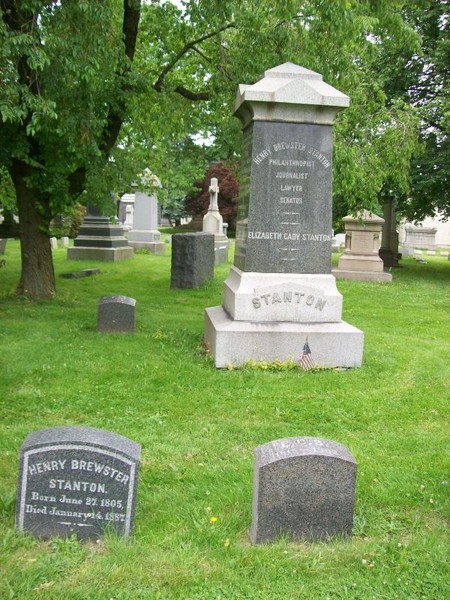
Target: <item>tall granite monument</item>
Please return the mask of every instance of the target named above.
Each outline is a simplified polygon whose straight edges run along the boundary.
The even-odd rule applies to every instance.
[[[205,314],[205,344],[213,356],[217,367],[240,366],[249,360],[264,361],[297,359],[307,340],[317,366],[328,367],[354,367],[362,365],[363,332],[341,320],[342,299],[331,271],[332,211],[332,123],[337,112],[348,106],[349,98],[324,82],[321,75],[291,63],[287,63],[266,71],[264,78],[253,85],[240,85],[233,113],[243,126],[244,148],[242,163],[234,265],[224,285],[223,306],[208,308]]]

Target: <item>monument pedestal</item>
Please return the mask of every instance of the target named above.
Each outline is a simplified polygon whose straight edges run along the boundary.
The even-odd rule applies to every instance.
[[[314,364],[318,367],[361,367],[363,348],[363,332],[341,320],[342,310],[342,297],[336,286],[336,279],[330,274],[297,274],[244,272],[232,265],[228,279],[224,283],[223,306],[207,308],[205,314],[205,345],[214,358],[216,367],[223,368],[229,365],[242,366],[249,360],[271,362],[276,361],[297,361],[307,340],[310,347]]]
[[[145,249],[154,254],[163,254],[165,251],[165,243],[161,241],[161,235],[159,231],[151,231],[132,229],[128,235],[128,245],[135,249]]]
[[[132,258],[134,254],[133,248],[129,247],[127,241],[123,235],[123,228],[118,225],[114,225],[110,223],[109,218],[100,216],[88,215],[79,229],[79,233],[77,237],[74,241],[74,246],[68,248],[67,257],[70,260],[84,260],[107,261],[115,262]]]
[[[317,367],[332,368],[339,367],[348,368],[361,366],[363,351],[364,335],[362,331],[343,321],[331,323],[260,322],[238,321],[232,319],[221,306],[205,309],[205,344],[208,350],[214,357],[216,368],[225,368],[231,365],[235,367],[243,366],[248,360],[270,362],[291,360],[297,362],[307,339],[311,350],[313,361]]]

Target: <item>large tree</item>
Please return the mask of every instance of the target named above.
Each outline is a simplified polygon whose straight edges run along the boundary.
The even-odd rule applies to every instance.
[[[415,0],[405,7],[405,18],[421,36],[421,44],[420,51],[409,57],[402,74],[396,73],[393,94],[405,94],[421,116],[419,132],[420,145],[411,162],[411,188],[410,193],[399,198],[398,205],[403,214],[411,220],[421,220],[425,217],[438,213],[445,218],[450,218],[450,28],[450,18],[447,0]]]
[[[409,188],[409,163],[417,142],[417,115],[408,101],[391,101],[386,93],[380,65],[387,54],[405,52],[410,56],[419,50],[419,35],[403,15],[407,0],[336,0],[330,3],[319,0],[287,0],[275,3],[271,0],[250,0],[215,2],[211,0],[185,0],[182,10],[170,4],[153,3],[143,14],[142,35],[152,34],[138,59],[149,78],[151,91],[155,96],[164,92],[163,104],[154,101],[147,111],[135,113],[136,122],[144,119],[155,137],[148,149],[152,164],[160,163],[158,174],[163,182],[168,181],[179,162],[172,152],[173,145],[163,143],[189,134],[189,125],[195,122],[195,130],[214,141],[210,163],[218,159],[235,160],[240,156],[241,135],[238,121],[230,117],[238,83],[254,83],[265,70],[283,62],[290,61],[321,73],[326,81],[351,97],[351,107],[339,115],[335,128],[334,185],[336,203],[342,206],[343,215],[350,210],[362,207],[377,209],[382,188],[394,186],[406,193]],[[160,145],[157,132],[150,122],[164,129]]]
[[[376,58],[382,48],[412,52],[419,47],[418,36],[402,14],[408,0],[282,0],[183,0],[181,9],[170,2],[154,1],[142,5],[136,0],[27,0],[0,0],[0,64],[3,82],[0,89],[1,133],[0,164],[7,168],[15,187],[20,221],[23,268],[19,291],[35,298],[51,298],[55,292],[48,229],[50,219],[84,194],[84,198],[103,197],[131,182],[146,165],[160,178],[168,197],[178,197],[217,160],[238,161],[242,136],[237,119],[229,118],[238,84],[256,82],[268,68],[289,60],[321,73],[326,81],[351,96],[351,107],[339,115],[335,129],[335,193],[349,206],[375,206],[381,189],[388,181],[397,186],[406,186],[403,165],[408,164],[415,142],[414,112],[406,101],[388,102]],[[136,49],[137,27],[142,13]]]
[[[19,221],[22,262],[22,269],[18,292],[36,299],[49,299],[55,295],[55,282],[48,231],[50,221],[67,206],[75,202],[86,189],[102,193],[108,189],[108,177],[98,178],[114,170],[111,158],[122,124],[129,111],[129,98],[135,87],[131,65],[134,56],[140,15],[140,1],[125,0],[120,9],[118,2],[89,0],[0,0],[1,13],[0,28],[0,62],[1,72],[0,103],[1,118],[0,125],[0,164],[6,168],[14,185]]]

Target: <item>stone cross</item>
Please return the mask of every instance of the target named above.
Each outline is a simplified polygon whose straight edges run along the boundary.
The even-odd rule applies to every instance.
[[[211,183],[209,187],[210,199],[209,211],[218,211],[218,195],[219,191],[218,180],[217,178],[212,178]]]

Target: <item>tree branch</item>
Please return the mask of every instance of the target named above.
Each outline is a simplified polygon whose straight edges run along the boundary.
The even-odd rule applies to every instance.
[[[166,75],[173,69],[178,62],[186,53],[197,45],[208,39],[209,39],[230,28],[235,28],[235,23],[230,23],[218,29],[192,41],[187,43],[163,69],[153,87],[157,92],[161,92]],[[197,98],[196,96],[203,94],[201,93],[197,94],[189,91],[182,86],[177,86],[181,90],[175,89],[180,93],[186,97],[193,96],[196,98],[189,98],[192,99],[206,99],[201,97]],[[185,95],[187,91],[188,96]]]
[[[179,94],[188,99],[193,101],[208,100],[211,96],[211,92],[207,91],[199,92],[193,92],[181,85],[175,87],[174,91]]]
[[[119,67],[116,77],[121,79],[120,91],[125,94],[132,88],[127,79],[127,75],[131,72],[130,64],[133,60],[135,52],[140,16],[140,8],[141,4],[140,0],[124,0],[123,19],[123,24],[122,29],[125,55],[129,61],[124,67]],[[106,157],[115,144],[126,113],[126,101],[123,96],[115,106],[110,105],[107,121],[102,135],[102,139],[99,148]]]

